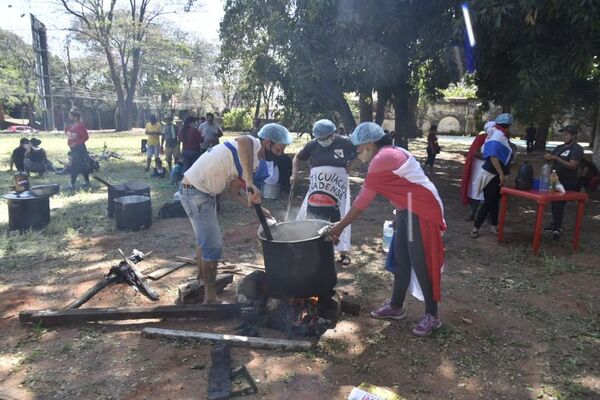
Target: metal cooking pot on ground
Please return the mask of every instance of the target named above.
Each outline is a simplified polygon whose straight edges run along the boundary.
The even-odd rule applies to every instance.
[[[266,240],[262,227],[259,228],[258,235],[262,245],[265,267],[267,288],[269,296],[277,298],[307,298],[313,296],[331,296],[334,288],[337,283],[337,277],[335,269],[334,248],[332,243],[319,234],[319,230],[328,225],[327,221],[309,219],[305,220],[282,222],[271,226],[273,241]]]

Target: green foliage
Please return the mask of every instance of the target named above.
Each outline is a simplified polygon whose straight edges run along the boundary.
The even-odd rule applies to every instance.
[[[223,124],[224,128],[239,131],[248,130],[252,128],[252,118],[248,109],[234,108],[228,112],[223,115]]]
[[[34,57],[32,47],[28,45],[16,34],[0,29],[0,53],[3,55],[0,58],[0,103],[9,108],[18,105],[27,105],[34,106],[36,97],[36,81],[34,67]]]
[[[441,61],[453,35],[453,1],[417,2],[400,2],[369,0],[358,2],[348,2],[340,0],[266,0],[259,4],[251,0],[227,0],[225,7],[225,14],[221,27],[222,50],[221,57],[226,68],[237,65],[242,69],[244,91],[249,102],[259,103],[263,99],[269,99],[266,89],[274,86],[281,91],[277,100],[285,109],[284,117],[296,116],[332,115],[349,130],[355,126],[356,110],[352,110],[344,93],[361,93],[367,95],[375,90],[390,93],[408,104],[408,98],[416,91],[418,83],[424,87],[424,96],[436,96],[435,88],[447,86],[450,74],[446,63]],[[429,68],[422,70],[422,64],[427,64]]]
[[[472,99],[477,98],[477,86],[471,82],[467,79],[463,79],[456,83],[452,83],[445,89],[440,90],[441,94],[446,98],[453,98]]]

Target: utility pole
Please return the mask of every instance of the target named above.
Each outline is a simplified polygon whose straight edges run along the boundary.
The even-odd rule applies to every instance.
[[[44,126],[46,130],[55,130],[54,115],[53,101],[51,89],[51,82],[46,29],[44,24],[40,21],[32,14],[30,13],[33,44],[33,49],[35,57],[35,65],[36,75],[38,79],[38,93],[42,108],[44,111]]]

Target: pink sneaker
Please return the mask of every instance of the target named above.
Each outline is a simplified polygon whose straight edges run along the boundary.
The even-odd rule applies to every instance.
[[[377,319],[391,319],[400,320],[405,319],[406,315],[403,308],[397,309],[392,308],[389,302],[385,302],[383,306],[376,310],[370,312],[371,317]]]
[[[427,336],[431,335],[434,330],[438,329],[443,325],[440,319],[430,314],[425,314],[422,318],[418,325],[413,329],[413,333],[417,336]]]

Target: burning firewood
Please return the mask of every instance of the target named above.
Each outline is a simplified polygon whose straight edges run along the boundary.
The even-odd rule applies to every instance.
[[[135,264],[146,258],[152,252],[144,253],[134,249],[129,257],[126,257],[120,248],[119,251],[124,259],[117,265],[112,266],[106,276],[98,282],[83,295],[64,308],[78,308],[89,300],[99,292],[106,287],[113,284],[125,283],[131,286],[136,290],[153,301],[157,301],[159,296],[144,280],[140,273],[135,269]]]

